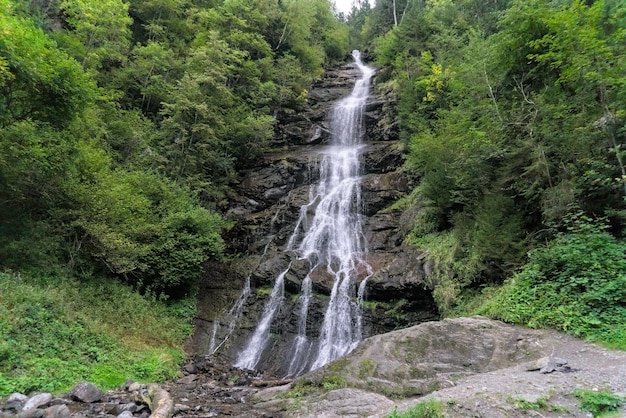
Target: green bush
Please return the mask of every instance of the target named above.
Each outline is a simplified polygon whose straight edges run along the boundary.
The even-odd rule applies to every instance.
[[[495,295],[478,309],[475,313],[488,315],[510,322],[525,324],[532,327],[546,327],[555,328],[585,338],[619,348],[626,349],[626,243],[606,232],[606,227],[577,213],[570,219],[567,233],[562,233],[551,243],[532,252],[523,270],[506,283]]]
[[[578,390],[574,392],[574,396],[579,400],[581,409],[591,413],[595,418],[618,410],[625,402],[623,398],[606,391],[598,391]]]

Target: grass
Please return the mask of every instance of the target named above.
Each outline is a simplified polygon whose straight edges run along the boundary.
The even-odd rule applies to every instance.
[[[445,418],[443,411],[444,408],[442,402],[435,400],[429,400],[418,403],[404,412],[400,413],[395,408],[387,418]]]
[[[0,397],[14,392],[28,393],[36,391],[58,392],[67,390],[81,380],[88,380],[104,389],[116,387],[128,379],[139,381],[161,381],[175,376],[179,365],[185,358],[181,343],[192,331],[191,320],[195,312],[193,301],[189,299],[174,303],[143,297],[124,285],[104,279],[87,281],[68,278],[36,277],[10,273],[0,273]]]
[[[517,409],[522,410],[530,410],[539,411],[541,410],[550,412],[565,413],[570,411],[566,408],[559,405],[550,403],[550,399],[546,396],[547,397],[540,397],[535,401],[531,401],[521,398],[515,398],[509,399],[509,402],[513,403]]]

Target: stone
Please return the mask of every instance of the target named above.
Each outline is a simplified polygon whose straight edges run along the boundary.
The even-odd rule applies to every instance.
[[[97,402],[101,400],[104,394],[98,387],[91,383],[84,380],[73,388],[70,395],[73,400],[86,403],[90,403]]]
[[[546,374],[551,373],[555,371],[571,371],[570,367],[566,365],[568,364],[567,360],[555,357],[550,356],[546,356],[534,361],[527,364],[526,369],[528,371],[538,371],[542,374]]]
[[[127,403],[123,403],[117,404],[108,412],[111,414],[116,416],[121,414],[124,412],[129,412],[133,413],[139,409],[138,405],[134,402],[129,402]]]
[[[46,413],[44,409],[40,409],[36,408],[35,409],[25,410],[18,414],[17,417],[20,418],[45,418]]]
[[[178,383],[185,384],[190,384],[194,382],[198,379],[198,376],[194,374],[189,374],[191,375],[188,375],[179,379],[178,382]]]
[[[51,402],[53,398],[52,394],[48,393],[40,393],[30,397],[24,405],[22,410],[27,411],[38,408],[42,406],[47,406]]]
[[[133,392],[139,391],[142,389],[143,385],[139,383],[135,382],[132,382],[128,387],[128,391]]]
[[[117,414],[117,418],[133,418],[133,413],[129,411],[125,411],[118,415]]]
[[[198,372],[197,368],[195,364],[185,364],[182,369],[187,373],[192,374],[194,374]]]
[[[376,392],[390,396],[404,397],[424,395],[444,387],[450,387],[460,378],[513,366],[539,357],[540,348],[535,346],[533,338],[529,336],[522,336],[522,329],[493,320],[481,317],[471,317],[429,322],[365,339],[348,355],[304,376],[308,380],[323,381],[326,373],[340,375],[345,379],[348,386]]]
[[[9,411],[15,413],[16,413],[22,410],[24,405],[28,400],[27,396],[20,393],[14,393],[10,395],[2,409],[5,411]]]
[[[183,404],[176,404],[175,403],[174,408],[175,413],[185,412],[190,410],[191,408],[190,406]]]
[[[71,414],[69,409],[66,405],[62,404],[60,405],[54,405],[50,407],[45,409],[45,418],[70,418]]]

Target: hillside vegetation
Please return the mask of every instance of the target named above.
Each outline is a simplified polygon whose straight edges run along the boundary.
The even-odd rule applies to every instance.
[[[435,268],[430,283],[443,314],[482,313],[533,326],[550,326],[626,348],[626,335],[623,325],[626,314],[626,244],[624,240],[626,184],[626,5],[620,0],[582,1],[503,0],[487,2],[470,0],[378,1],[368,15],[353,18],[362,40],[367,40],[381,68],[378,79],[396,93],[400,135],[408,150],[406,170],[415,177],[415,190],[404,204],[419,208],[409,241],[428,252]],[[498,287],[506,277],[514,276],[503,288]],[[475,308],[483,300],[488,305]]]

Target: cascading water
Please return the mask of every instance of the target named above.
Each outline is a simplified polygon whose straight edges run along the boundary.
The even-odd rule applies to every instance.
[[[321,153],[319,184],[310,187],[309,203],[301,208],[298,221],[285,251],[295,251],[299,258],[308,260],[312,269],[302,282],[302,293],[298,301],[299,306],[298,333],[294,340],[287,374],[291,376],[320,367],[352,350],[362,337],[361,324],[361,309],[357,301],[362,301],[366,278],[372,272],[365,260],[366,248],[362,234],[361,217],[360,169],[359,165],[363,136],[363,113],[374,69],[363,64],[358,51],[353,51],[353,58],[362,75],[357,81],[351,94],[338,102],[334,108],[331,120],[332,142]],[[266,304],[262,318],[243,351],[239,354],[235,366],[255,369],[268,342],[269,327],[283,298],[285,271],[277,278],[270,298]],[[311,296],[311,275],[316,270],[323,271],[334,280],[318,341],[313,343],[306,335],[307,313]],[[356,292],[356,278],[365,276]]]
[[[359,54],[356,50],[353,54],[356,63],[362,74],[350,95],[340,101],[334,109],[331,121],[332,143],[323,159],[317,196],[314,201],[319,200],[314,217],[299,247],[302,256],[325,264],[328,272],[334,276],[334,283],[320,334],[317,355],[311,367],[315,369],[351,351],[362,337],[361,328],[360,308],[351,299],[355,294],[353,280],[359,274],[370,269],[364,259],[365,247],[363,242],[360,211],[361,205],[359,162],[363,137],[363,125],[362,116],[369,90],[369,82],[375,70],[362,64]]]
[[[234,366],[247,369],[254,369],[259,361],[269,339],[270,325],[281,305],[284,297],[284,278],[290,267],[281,273],[276,280],[269,299],[264,308],[264,311],[260,321],[255,330],[246,348],[241,352]]]

